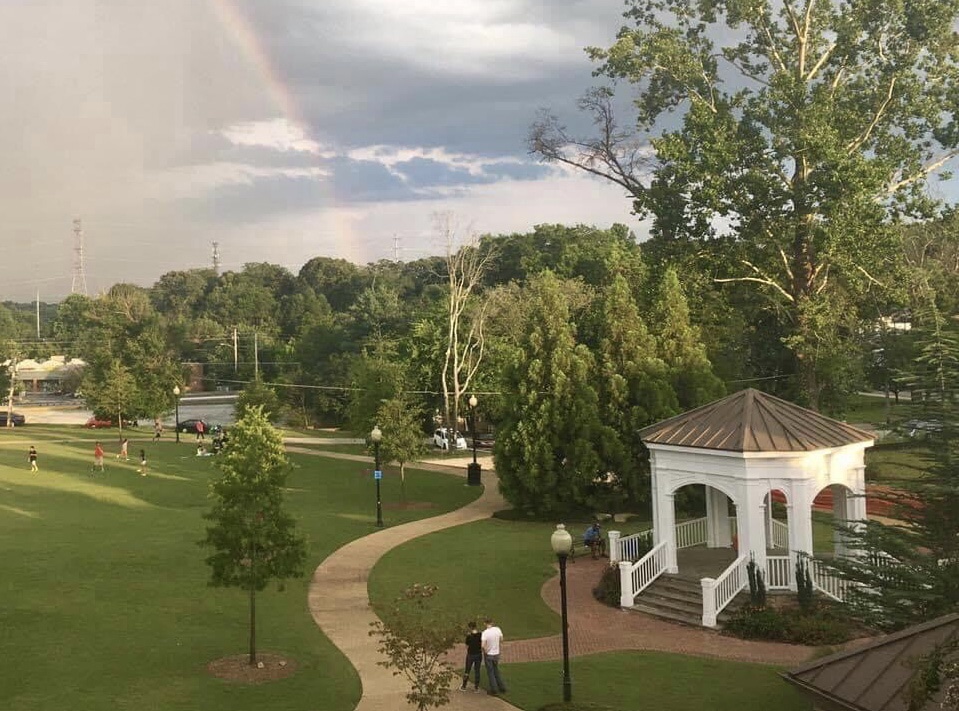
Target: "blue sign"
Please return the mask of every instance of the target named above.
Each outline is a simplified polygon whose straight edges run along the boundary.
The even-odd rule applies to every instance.
[[[383,478],[383,474],[381,470],[375,470],[374,473],[374,479],[378,480]]]

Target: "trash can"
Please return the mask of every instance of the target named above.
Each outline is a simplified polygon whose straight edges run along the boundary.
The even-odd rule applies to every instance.
[[[468,464],[467,484],[470,486],[477,486],[481,485],[481,464],[477,462]]]

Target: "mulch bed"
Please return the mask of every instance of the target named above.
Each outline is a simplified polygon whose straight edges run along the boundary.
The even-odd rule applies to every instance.
[[[248,654],[236,655],[215,660],[207,665],[207,670],[211,675],[229,682],[244,684],[259,684],[274,681],[292,676],[296,672],[297,666],[295,660],[280,655],[268,653],[257,653],[258,666],[250,666]],[[260,669],[259,664],[264,665]]]

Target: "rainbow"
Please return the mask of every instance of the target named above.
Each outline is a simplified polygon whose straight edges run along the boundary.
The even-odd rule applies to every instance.
[[[271,101],[286,121],[301,131],[304,137],[312,138],[308,123],[301,114],[294,95],[286,84],[262,41],[257,34],[254,27],[237,5],[235,0],[208,0],[215,17],[234,45],[260,79]],[[338,209],[325,183],[318,182],[319,189],[327,193],[327,203],[331,210],[334,237],[339,253],[331,256],[343,257],[353,262],[362,264],[382,256],[369,254],[372,250],[365,247],[362,241],[355,238],[353,226],[344,211]],[[291,241],[303,243],[314,242],[316,233],[311,230],[309,234],[291,237]]]

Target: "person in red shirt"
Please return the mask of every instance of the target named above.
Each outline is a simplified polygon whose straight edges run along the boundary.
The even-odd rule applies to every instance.
[[[196,441],[206,440],[204,435],[205,431],[205,426],[202,420],[201,420],[196,423]]]
[[[104,470],[104,451],[99,441],[97,441],[95,445],[94,454],[94,464],[93,471],[97,471],[97,467],[102,473]]]

